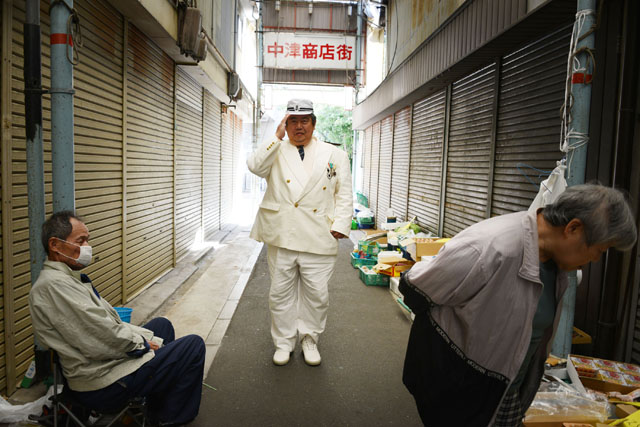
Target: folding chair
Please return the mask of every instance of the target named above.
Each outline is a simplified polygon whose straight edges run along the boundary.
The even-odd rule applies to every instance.
[[[51,413],[44,409],[42,416],[29,416],[30,420],[35,421],[44,426],[51,427],[66,426],[91,427],[104,417],[112,418],[106,425],[101,422],[99,426],[110,427],[127,415],[139,426],[145,427],[147,420],[147,410],[145,398],[135,397],[127,402],[124,407],[114,412],[106,412],[101,414],[79,403],[73,396],[62,373],[57,352],[49,350],[53,376],[53,394],[50,398],[52,409]],[[63,390],[58,394],[59,385],[63,385]]]

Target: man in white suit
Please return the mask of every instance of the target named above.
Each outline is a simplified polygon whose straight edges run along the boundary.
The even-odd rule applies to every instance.
[[[267,189],[257,215],[251,234],[252,238],[267,244],[271,285],[269,299],[271,314],[271,333],[276,349],[272,362],[277,365],[287,364],[299,338],[305,361],[309,365],[318,365],[322,361],[316,343],[325,328],[328,304],[328,282],[333,273],[337,256],[338,240],[349,235],[352,215],[352,197],[350,164],[346,152],[312,137],[316,121],[311,100],[291,99],[287,106],[287,113],[277,129],[274,139],[260,145],[247,161],[249,170],[267,180]]]

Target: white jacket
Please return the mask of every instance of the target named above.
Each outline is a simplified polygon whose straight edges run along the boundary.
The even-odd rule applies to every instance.
[[[350,163],[347,154],[343,151],[314,137],[315,157],[312,172],[310,176],[306,172],[296,147],[287,140],[275,140],[261,144],[249,158],[247,164],[250,171],[267,180],[267,189],[259,209],[250,237],[274,246],[291,250],[326,255],[337,255],[338,241],[329,233],[333,230],[348,236],[350,230],[352,215],[352,197]]]

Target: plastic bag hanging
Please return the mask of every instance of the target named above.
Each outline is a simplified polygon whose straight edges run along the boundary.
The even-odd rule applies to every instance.
[[[529,208],[529,212],[534,212],[538,209],[552,203],[557,199],[559,195],[563,193],[567,187],[567,183],[565,179],[566,164],[559,162],[555,169],[551,173],[548,178],[541,182],[539,191]]]

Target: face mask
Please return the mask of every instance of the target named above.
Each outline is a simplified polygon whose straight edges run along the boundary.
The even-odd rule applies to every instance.
[[[87,245],[82,246],[57,238],[55,238],[69,244],[80,248],[80,253],[77,259],[68,256],[58,251],[59,254],[76,262],[86,268],[91,263],[92,257],[92,247]]]

